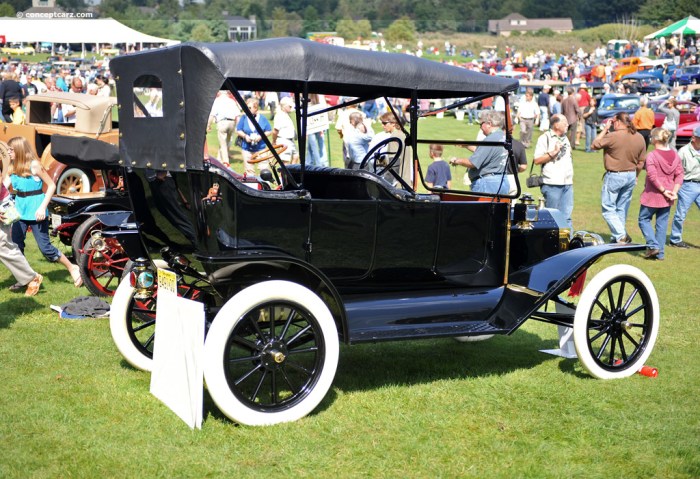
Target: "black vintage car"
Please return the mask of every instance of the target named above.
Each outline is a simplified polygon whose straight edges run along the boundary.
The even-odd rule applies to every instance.
[[[513,163],[510,121],[506,126],[505,140],[484,143],[421,136],[419,116],[421,99],[466,98],[444,108],[448,109],[499,95],[506,101],[519,83],[404,55],[354,50],[289,38],[231,44],[188,44],[115,58],[112,62],[120,105],[121,163],[134,171],[126,183],[140,229],[114,233],[137,265],[120,285],[113,301],[109,326],[117,347],[130,364],[144,370],[151,370],[158,294],[155,266],[167,268],[177,275],[177,294],[204,304],[207,327],[203,361],[207,388],[216,405],[233,421],[257,426],[299,419],[312,411],[331,388],[339,357],[339,344],[442,337],[473,338],[513,333],[529,318],[573,329],[576,352],[584,367],[597,378],[622,378],[638,370],[651,353],[658,332],[659,306],[653,284],[642,271],[624,264],[604,269],[589,282],[576,306],[564,295],[582,284],[587,269],[603,255],[643,249],[642,245],[606,245],[596,235],[568,230],[558,212],[534,204],[532,198],[513,196],[427,188],[418,155],[427,143],[501,148]],[[308,165],[304,157],[308,125],[327,110],[308,109],[311,94],[338,95],[346,100],[328,110],[382,97],[395,115],[409,117],[402,136],[387,139],[375,153],[393,152],[380,158],[370,151],[359,170]],[[256,178],[259,183],[272,184],[271,189],[252,189],[229,171],[204,159],[206,122],[217,91],[230,90],[267,146],[274,178]],[[243,91],[282,91],[294,94],[301,165],[286,165],[243,101]],[[162,94],[162,109],[154,110],[146,105],[146,92]],[[395,99],[405,99],[406,111],[394,110]]]

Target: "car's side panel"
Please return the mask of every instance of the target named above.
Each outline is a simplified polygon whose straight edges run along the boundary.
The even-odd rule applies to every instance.
[[[368,274],[372,265],[373,251],[376,236],[377,210],[375,201],[371,200],[343,201],[315,200],[312,207],[310,228],[311,236],[310,263],[335,280],[343,280],[360,279]]]

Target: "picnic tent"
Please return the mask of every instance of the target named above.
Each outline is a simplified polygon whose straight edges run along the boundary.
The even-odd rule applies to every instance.
[[[146,44],[171,45],[180,43],[179,41],[148,35],[130,28],[111,18],[95,19],[17,18],[3,17],[0,20],[0,36],[4,36],[7,43],[31,43],[46,42],[64,44],[80,44],[85,45],[96,44],[100,45],[109,44],[129,44],[142,46]]]
[[[691,15],[670,25],[646,36],[645,39],[649,39],[672,36],[673,35],[680,35],[681,37],[685,35],[695,35],[700,34],[700,19],[699,19]]]

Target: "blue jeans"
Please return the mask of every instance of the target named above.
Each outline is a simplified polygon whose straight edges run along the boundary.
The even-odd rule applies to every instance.
[[[659,250],[658,258],[661,259],[664,257],[664,248],[666,240],[666,234],[670,212],[670,207],[657,208],[641,205],[638,220],[639,227],[645,239],[647,248],[652,249]],[[651,219],[656,214],[656,221],[655,230],[652,228]]]
[[[500,194],[504,195],[509,193],[510,185],[506,175],[498,174],[479,178],[472,183],[471,187],[471,191],[487,193]]]
[[[61,256],[61,252],[56,247],[51,244],[49,236],[49,223],[47,219],[40,222],[20,220],[13,224],[12,229],[12,241],[17,244],[21,252],[24,253],[26,236],[28,227],[31,226],[36,243],[44,257],[51,262],[57,262]]]
[[[700,183],[695,182],[685,181],[678,192],[678,198],[676,210],[673,219],[670,241],[674,243],[682,242],[683,224],[688,213],[694,202],[700,209]]]
[[[636,172],[632,171],[631,172],[613,173],[609,172],[605,174],[602,187],[601,201],[602,205],[602,215],[611,231],[613,238],[617,241],[623,240],[627,234],[625,225],[627,215],[636,181]]]
[[[307,135],[307,164],[314,166],[328,166],[328,164],[325,153],[324,132],[318,132]]]
[[[594,125],[585,124],[585,145],[586,145],[585,149],[586,153],[591,151],[591,145],[596,136],[596,126]]]
[[[477,109],[467,108],[468,121],[471,123],[475,123],[478,122],[479,114],[479,110]]]
[[[571,217],[574,205],[574,194],[573,185],[551,185],[545,184],[541,186],[541,191],[545,199],[545,207],[559,210],[566,219],[568,227],[573,234],[572,219]]]

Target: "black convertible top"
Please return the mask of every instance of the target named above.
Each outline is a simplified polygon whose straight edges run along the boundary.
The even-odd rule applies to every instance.
[[[118,57],[109,62],[115,76],[120,107],[120,150],[123,159],[129,166],[174,169],[201,169],[205,127],[214,97],[227,78],[239,90],[273,91],[317,93],[359,97],[444,98],[465,98],[489,94],[501,94],[518,89],[518,81],[484,74],[403,54],[372,52],[323,44],[295,38],[279,38],[251,42],[210,44],[190,43]],[[137,118],[133,113],[134,87],[143,86],[146,76],[156,76],[163,84],[163,118]]]

